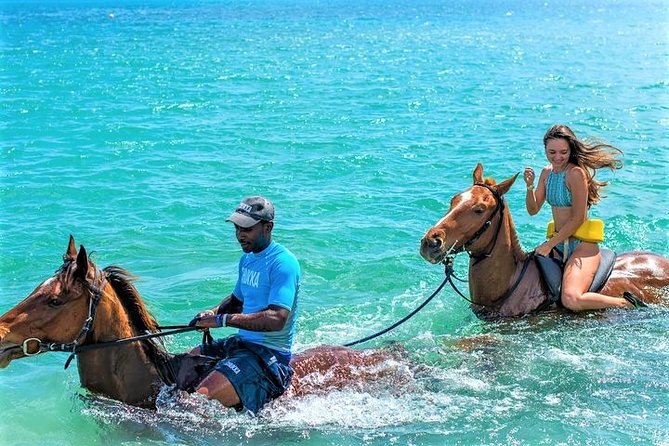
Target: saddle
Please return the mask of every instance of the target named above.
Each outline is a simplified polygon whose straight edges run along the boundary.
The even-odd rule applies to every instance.
[[[554,258],[542,256],[534,256],[536,262],[542,279],[548,288],[551,299],[551,303],[555,303],[559,304],[561,300],[561,287],[563,271],[563,266],[561,262]],[[600,248],[601,258],[598,269],[588,290],[590,292],[598,292],[604,285],[610,276],[613,269],[616,257],[615,253],[609,249],[605,248]]]
[[[170,385],[175,385],[179,390],[183,390],[189,393],[193,393],[199,384],[214,368],[220,358],[216,358],[203,355],[195,355],[187,353],[173,355],[167,354],[163,361],[160,362],[157,369],[164,383]]]

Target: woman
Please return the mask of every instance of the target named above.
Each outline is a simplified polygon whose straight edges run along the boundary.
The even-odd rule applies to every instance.
[[[548,130],[543,139],[546,157],[550,163],[541,172],[536,190],[534,186],[535,174],[532,168],[525,168],[524,179],[527,185],[526,206],[529,215],[536,215],[546,200],[551,207],[554,223],[553,235],[544,243],[534,250],[537,255],[547,256],[555,249],[564,263],[561,300],[563,306],[573,311],[593,310],[614,307],[634,308],[646,306],[639,298],[627,292],[620,298],[587,291],[598,268],[601,256],[596,242],[580,240],[574,236],[577,231],[588,219],[588,208],[600,201],[599,189],[608,183],[594,180],[595,170],[605,167],[614,170],[622,167],[622,162],[615,157],[622,154],[620,150],[610,145],[601,143],[588,143],[578,139],[570,128],[564,125],[555,125]]]

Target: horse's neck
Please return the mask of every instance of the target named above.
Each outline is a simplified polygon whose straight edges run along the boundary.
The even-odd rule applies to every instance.
[[[506,208],[499,234],[489,256],[479,259],[474,257],[470,260],[469,277],[470,294],[473,301],[484,305],[491,304],[497,299],[503,296],[506,291],[510,289],[521,270],[524,261],[527,255],[523,252],[518,239],[514,223],[508,210]]]
[[[78,354],[78,369],[82,386],[96,393],[100,393],[117,400],[137,405],[144,405],[145,400],[150,407],[156,394],[160,380],[156,370],[139,342],[135,342],[116,347],[108,347],[89,350]],[[127,313],[116,297],[106,297],[100,302],[92,331],[89,335],[94,343],[107,342],[136,336],[144,333],[137,333],[133,332]]]

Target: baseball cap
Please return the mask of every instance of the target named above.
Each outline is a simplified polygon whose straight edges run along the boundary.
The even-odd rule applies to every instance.
[[[247,197],[240,202],[236,209],[226,220],[233,223],[242,228],[249,228],[261,221],[272,221],[274,218],[274,207],[271,201],[261,196],[255,196],[251,197]]]

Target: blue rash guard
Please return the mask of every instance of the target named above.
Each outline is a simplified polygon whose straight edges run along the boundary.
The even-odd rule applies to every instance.
[[[264,346],[275,351],[287,361],[290,361],[294,333],[301,273],[298,260],[291,252],[276,242],[272,241],[269,246],[259,253],[244,253],[239,262],[239,270],[238,281],[232,294],[243,303],[242,314],[255,313],[266,309],[272,304],[286,309],[290,312],[282,331],[262,332],[239,329],[239,336],[242,340]]]

